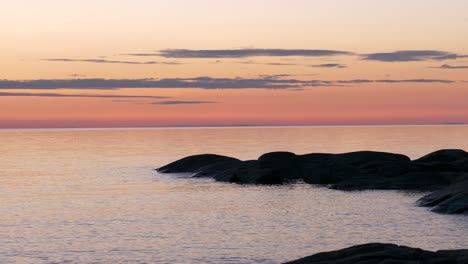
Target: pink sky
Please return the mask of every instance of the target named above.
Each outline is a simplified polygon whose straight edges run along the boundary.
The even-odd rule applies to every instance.
[[[2,9],[6,15],[0,18],[2,40],[0,47],[0,128],[53,127],[195,126],[218,125],[328,125],[468,123],[468,14],[468,1],[454,0],[449,4],[434,0],[394,1],[383,3],[369,0],[351,1],[308,1],[304,0],[280,1],[219,1],[209,0],[193,1],[122,1],[91,1],[67,2],[55,0],[33,1],[20,0],[7,2]]]

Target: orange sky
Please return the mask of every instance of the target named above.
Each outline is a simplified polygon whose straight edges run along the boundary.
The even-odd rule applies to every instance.
[[[370,0],[344,1],[273,0],[241,1],[155,1],[143,0],[97,1],[19,0],[2,3],[0,57],[0,128],[29,127],[68,127],[226,125],[312,125],[468,123],[468,2],[463,0],[445,2],[436,0],[394,1],[384,3]],[[54,81],[83,79],[79,87],[54,87]],[[102,79],[106,87],[84,86],[90,79]],[[135,79],[155,80],[152,87],[143,88]],[[325,55],[316,54],[318,49],[332,52]],[[141,53],[153,56],[134,56]],[[38,86],[37,80],[46,80]]]

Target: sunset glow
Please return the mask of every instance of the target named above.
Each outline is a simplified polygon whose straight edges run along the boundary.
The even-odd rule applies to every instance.
[[[255,1],[148,1],[99,1],[17,0],[2,4],[0,55],[0,128],[170,126],[305,125],[428,124],[468,123],[468,2],[463,0],[446,2],[435,0],[397,1],[319,1],[293,0],[288,2],[267,0]]]

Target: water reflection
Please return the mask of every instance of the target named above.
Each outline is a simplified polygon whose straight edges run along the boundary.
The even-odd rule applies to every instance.
[[[1,168],[0,173],[0,263],[31,263],[128,263],[276,263],[320,251],[330,250],[365,242],[390,242],[431,249],[468,248],[468,220],[462,216],[448,216],[431,213],[425,208],[414,207],[414,201],[423,194],[388,191],[342,192],[301,184],[285,186],[243,186],[232,184],[217,183],[207,179],[190,179],[158,174],[152,169],[183,156],[205,152],[229,155],[245,159],[255,158],[267,151],[286,150],[298,153],[317,152],[342,152],[366,149],[404,153],[414,158],[440,148],[468,148],[468,127],[365,127],[172,129],[0,131]]]

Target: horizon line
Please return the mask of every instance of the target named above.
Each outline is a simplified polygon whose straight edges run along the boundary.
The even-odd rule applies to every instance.
[[[164,126],[109,126],[95,127],[91,126],[77,127],[68,126],[60,127],[22,127],[0,128],[0,131],[17,130],[103,130],[110,129],[108,130],[129,129],[181,129],[214,128],[291,128],[324,127],[398,127],[421,126],[468,126],[468,123],[460,122],[462,123],[452,122],[447,123],[434,123],[412,124],[339,124],[317,125],[273,125],[275,124],[267,125],[250,125],[246,124],[234,125],[186,125]]]

